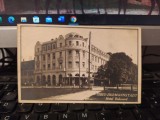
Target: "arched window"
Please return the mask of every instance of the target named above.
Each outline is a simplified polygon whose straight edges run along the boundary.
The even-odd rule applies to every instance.
[[[53,80],[56,80],[56,76],[54,74],[52,77]]]
[[[50,85],[51,85],[51,78],[49,74],[47,77],[47,84]]]
[[[59,83],[62,84],[62,75],[60,73],[59,78]]]
[[[37,77],[37,81],[36,81],[39,86],[41,83],[40,77],[38,75]]]
[[[44,74],[42,77],[43,80],[46,80],[46,76]]]
[[[52,84],[55,85],[56,85],[56,76],[54,74],[52,77]]]
[[[47,80],[50,80],[50,75],[48,75]]]
[[[42,77],[42,85],[46,85],[46,76],[44,74]]]

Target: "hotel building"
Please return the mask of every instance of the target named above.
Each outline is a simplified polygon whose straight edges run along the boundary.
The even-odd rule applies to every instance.
[[[46,42],[41,43],[38,41],[35,46],[35,68],[34,72],[35,82],[39,84],[40,85],[73,85],[85,84],[86,80],[88,78],[89,72],[91,77],[92,75],[97,72],[99,66],[100,66],[106,63],[109,59],[109,55],[98,48],[95,45],[91,44],[90,47],[90,62],[89,59],[89,38],[85,38],[82,36],[76,33],[70,33],[63,36],[64,35],[59,35],[59,37],[54,39],[52,39]],[[88,69],[89,67],[89,62],[90,64],[90,70]]]

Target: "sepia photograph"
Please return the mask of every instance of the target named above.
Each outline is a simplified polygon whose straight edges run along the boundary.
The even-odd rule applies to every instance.
[[[160,15],[160,0],[0,0],[0,14],[104,14],[130,15]]]
[[[138,27],[127,26],[129,27],[107,26],[76,26],[54,25],[38,25],[24,24],[22,25],[18,25],[18,41],[17,39],[18,53],[18,99],[20,103],[98,103],[133,104],[137,104],[141,103],[141,29]]]

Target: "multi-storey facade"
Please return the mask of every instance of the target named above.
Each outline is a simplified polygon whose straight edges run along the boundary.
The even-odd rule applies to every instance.
[[[88,76],[89,72],[89,62],[90,64],[90,75],[91,77],[93,73],[97,72],[99,66],[106,63],[109,59],[109,55],[91,44],[90,47],[90,63],[89,60],[89,42],[88,38],[83,38],[83,36],[79,35],[76,33],[70,33],[64,36],[60,35],[59,37],[43,43],[37,42],[35,46],[35,69],[34,73],[36,82],[43,85],[45,84],[52,85],[61,85],[59,84],[66,85],[74,85],[72,84],[78,85],[83,83],[84,84]]]

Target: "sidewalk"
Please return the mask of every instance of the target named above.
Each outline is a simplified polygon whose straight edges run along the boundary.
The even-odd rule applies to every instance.
[[[65,95],[54,96],[46,98],[41,99],[44,100],[63,100],[61,101],[65,100],[63,101],[68,100],[72,100],[76,101],[74,100],[80,101],[89,100],[90,97],[96,94],[101,92],[103,89],[102,87],[97,87],[92,90],[88,90],[80,92],[67,94]]]

